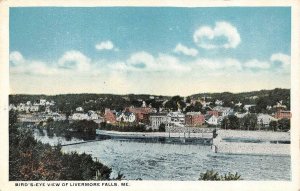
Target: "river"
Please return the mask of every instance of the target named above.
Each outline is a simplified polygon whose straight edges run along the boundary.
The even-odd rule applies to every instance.
[[[213,169],[221,174],[231,172],[233,173],[238,172],[243,180],[290,180],[291,174],[290,166],[291,160],[290,156],[254,155],[246,155],[218,154],[212,152],[209,145],[185,143],[168,143],[157,140],[127,139],[107,139],[94,142],[64,146],[61,148],[65,152],[77,151],[79,153],[85,152],[113,169],[112,177],[116,176],[118,172],[124,173],[125,179],[134,180],[140,178],[144,180],[175,180],[190,181],[197,180],[202,172]],[[73,138],[72,140],[68,141],[61,137],[56,137],[50,138],[46,136],[40,136],[36,131],[35,136],[37,140],[54,145],[58,143],[64,144],[80,142],[83,140]]]

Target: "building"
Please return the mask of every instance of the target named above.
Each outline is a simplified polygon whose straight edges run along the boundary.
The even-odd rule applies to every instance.
[[[185,122],[185,115],[183,113],[179,112],[171,112],[167,114],[167,123],[175,123],[184,124]]]
[[[216,110],[209,110],[205,113],[208,115],[213,115],[217,117],[219,116],[219,112]]]
[[[151,128],[154,129],[159,129],[159,126],[162,124],[167,124],[167,114],[165,113],[151,113],[153,114],[149,114],[149,119]]]
[[[225,103],[222,101],[217,99],[215,102],[215,105],[223,105]]]
[[[99,116],[95,111],[89,110],[87,114],[88,114],[89,118],[89,120],[98,120],[99,118]]]
[[[116,121],[121,122],[127,122],[131,123],[135,122],[136,118],[135,114],[131,112],[117,112],[116,115]]]
[[[291,112],[286,110],[287,108],[287,106],[282,104],[282,101],[278,102],[277,103],[277,104],[272,107],[276,109],[276,112],[274,116],[277,119],[290,119],[291,117]]]
[[[99,118],[98,114],[91,110],[89,111],[87,112],[89,113],[74,113],[71,117],[72,120],[95,120],[99,119]]]
[[[88,120],[89,118],[88,114],[84,113],[74,113],[71,117],[72,120]]]
[[[251,108],[256,106],[254,104],[250,104],[248,105],[244,105],[243,109],[244,107],[244,110],[249,111],[250,109]]]
[[[116,112],[111,110],[107,108],[105,108],[105,112],[104,117],[106,122],[108,123],[112,123],[112,124],[116,123],[116,118],[115,114]]]
[[[216,125],[214,126],[218,125],[218,117],[217,117],[213,115],[205,115],[205,122],[210,125]]]
[[[267,127],[268,127],[271,121],[277,121],[277,119],[267,114],[258,114],[257,117],[257,124],[260,125]]]
[[[146,107],[129,107],[131,108],[126,108],[125,111],[131,112],[135,114],[136,118],[137,123],[138,122],[145,123],[149,122],[148,114],[151,113],[152,113],[156,110],[154,108]]]
[[[83,112],[84,111],[82,107],[77,107],[76,110],[78,112]]]
[[[278,110],[275,114],[274,118],[275,117],[277,119],[290,119],[291,117],[292,116],[290,111],[288,111]]]
[[[205,119],[204,115],[201,114],[201,112],[188,112],[187,114],[186,112],[185,119],[185,124],[189,126],[201,126],[205,123]]]
[[[248,112],[242,113],[236,112],[234,115],[238,118],[240,119],[243,118],[248,114],[250,114]]]
[[[225,117],[232,113],[233,111],[233,109],[229,107],[228,107],[217,106],[213,108],[214,111],[218,111],[218,115],[224,117]]]

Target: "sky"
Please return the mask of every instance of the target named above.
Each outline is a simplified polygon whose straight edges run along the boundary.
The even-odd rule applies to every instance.
[[[291,9],[287,7],[208,7],[196,8],[152,7],[84,7],[79,8],[61,7],[16,7],[10,9],[10,37],[9,42],[10,48],[10,93],[43,94],[88,93],[138,94],[177,95],[185,96],[203,92],[241,92],[264,89],[283,88],[291,88],[290,69],[291,61],[290,56],[291,50]]]

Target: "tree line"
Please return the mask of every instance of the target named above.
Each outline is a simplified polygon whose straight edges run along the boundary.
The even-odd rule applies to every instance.
[[[269,127],[264,126],[264,125],[256,123],[258,122],[256,114],[251,114],[251,113],[246,115],[242,118],[238,118],[238,117],[234,115],[230,115],[224,118],[221,123],[221,129],[225,129],[242,130],[263,130],[282,131],[286,131],[290,130],[290,119],[281,119],[277,121],[271,121],[269,125]]]
[[[187,103],[190,103],[192,98],[198,100],[206,96],[206,101],[211,102],[211,107],[215,107],[215,100],[222,100],[225,107],[230,107],[235,109],[235,111],[243,112],[243,106],[246,104],[256,104],[252,113],[271,113],[275,111],[271,110],[266,110],[267,106],[272,106],[282,100],[284,105],[286,105],[288,110],[290,110],[290,89],[283,89],[277,88],[272,90],[264,90],[248,92],[238,93],[222,92],[224,93],[204,93],[188,96],[184,102],[183,97],[177,95],[172,97],[168,96],[155,96],[155,99],[150,99],[150,95],[144,94],[139,95],[131,94],[126,95],[104,94],[73,94],[51,95],[52,96],[45,95],[27,95],[21,94],[9,96],[9,102],[12,104],[24,103],[29,100],[33,103],[40,99],[52,100],[56,102],[56,106],[51,106],[52,111],[59,111],[66,114],[74,112],[77,107],[82,106],[86,111],[91,110],[98,110],[103,112],[106,107],[117,111],[121,111],[125,108],[131,106],[140,107],[144,100],[148,106],[150,103],[152,107],[158,109],[164,107],[165,109],[175,111],[179,108],[184,109]],[[187,112],[188,111],[197,111],[206,112],[201,110],[202,106],[199,101],[195,105],[186,107]],[[240,108],[234,105],[239,102],[243,104]]]
[[[67,153],[63,153],[60,146],[51,146],[48,144],[44,144],[35,140],[33,136],[32,130],[20,127],[17,121],[17,114],[11,111],[9,114],[9,180],[12,181],[41,180],[110,180],[111,168],[108,167],[99,162],[93,160],[91,156],[84,153],[82,155],[75,152]]]

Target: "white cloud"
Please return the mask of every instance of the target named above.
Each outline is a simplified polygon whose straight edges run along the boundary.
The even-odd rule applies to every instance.
[[[14,51],[10,53],[9,58],[12,63],[16,65],[17,65],[24,62],[24,60],[23,56],[20,52],[16,51]]]
[[[285,54],[280,53],[276,53],[271,55],[269,60],[264,61],[260,61],[256,59],[253,59],[248,61],[243,64],[243,67],[246,69],[267,70],[289,70],[289,68],[291,60],[290,61],[290,56]],[[280,63],[280,65],[274,65],[276,61]]]
[[[90,58],[86,57],[85,55],[80,52],[75,50],[70,50],[72,51],[67,51],[58,61],[58,66],[64,69],[68,69],[73,70],[75,69],[80,72],[84,72],[89,71],[91,66],[91,62]]]
[[[141,51],[142,52],[137,52],[131,55],[126,61],[127,62],[120,62],[115,65],[112,66],[113,69],[121,70],[134,71],[140,71],[157,72],[155,71],[166,72],[170,71],[183,72],[190,71],[190,67],[184,65],[175,57],[165,54],[160,54],[156,57],[147,52]]]
[[[175,53],[181,53],[188,56],[195,56],[199,53],[198,52],[196,49],[190,48],[189,48],[185,46],[180,43],[178,44],[177,44],[174,50]]]
[[[235,27],[231,24],[227,22],[221,21],[223,22],[216,22],[214,29],[209,26],[202,26],[195,31],[193,37],[194,41],[196,44],[198,46],[205,49],[226,48],[226,49],[231,48],[235,48],[240,44],[241,40],[240,35]],[[218,40],[222,40],[224,37],[226,42],[219,42],[218,44]]]
[[[290,56],[282,53],[274,53],[276,54],[272,54],[270,58],[271,62],[281,62],[283,67],[289,67],[291,62]]]
[[[101,51],[102,50],[113,50],[118,51],[118,47],[117,49],[112,42],[108,40],[109,41],[104,41],[97,44],[95,46],[96,49]]]
[[[243,65],[245,68],[254,69],[268,69],[272,66],[271,65],[268,61],[258,61],[257,59],[253,59],[253,60],[248,61]]]
[[[192,62],[192,66],[193,65],[196,67],[194,68],[199,68],[204,71],[211,71],[211,73],[215,72],[219,72],[221,70],[229,70],[234,71],[241,70],[241,64],[238,60],[230,58],[220,59],[215,59],[201,58]]]
[[[15,74],[24,74],[43,75],[52,75],[58,72],[55,68],[52,68],[48,66],[45,62],[39,61],[28,60],[24,58],[22,54],[19,52],[15,51],[10,53],[9,57],[12,64],[12,65],[10,68],[10,73]]]

